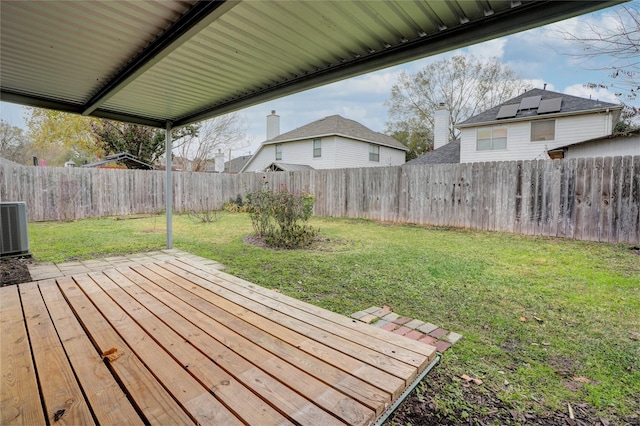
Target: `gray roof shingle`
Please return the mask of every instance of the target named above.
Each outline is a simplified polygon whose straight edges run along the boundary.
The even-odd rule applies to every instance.
[[[285,133],[263,143],[265,145],[324,136],[333,135],[339,135],[354,139],[386,146],[407,151],[407,147],[392,137],[372,130],[353,120],[347,119],[339,115],[333,115],[318,120]]]
[[[532,89],[520,95],[457,124],[456,127],[466,127],[471,125],[475,125],[496,122],[502,122],[531,117],[541,117],[548,114],[538,114],[537,109],[523,110],[518,111],[515,117],[500,119],[496,118],[502,106],[518,104],[525,98],[537,96],[541,96],[542,100],[558,98],[562,98],[561,109],[552,115],[559,114],[574,113],[584,111],[597,110],[609,108],[617,108],[621,110],[622,106],[616,104],[578,97],[574,96],[542,89]]]
[[[430,164],[437,164],[460,163],[460,140],[459,138],[442,146],[437,149],[407,162],[405,165]]]

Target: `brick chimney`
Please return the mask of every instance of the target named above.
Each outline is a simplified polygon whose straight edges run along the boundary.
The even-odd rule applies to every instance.
[[[280,116],[276,115],[276,111],[272,110],[270,115],[267,116],[267,140],[270,140],[276,137],[280,134]]]
[[[434,128],[433,132],[434,142],[434,150],[439,148],[443,146],[449,142],[450,113],[446,108],[444,103],[440,103],[438,109],[434,115]]]

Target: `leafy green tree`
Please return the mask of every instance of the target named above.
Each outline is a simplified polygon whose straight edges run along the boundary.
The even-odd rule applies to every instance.
[[[509,99],[517,95],[527,88],[527,84],[519,78],[511,68],[499,62],[497,58],[487,60],[464,54],[459,54],[449,58],[443,59],[428,65],[414,74],[402,72],[392,87],[390,99],[386,102],[389,117],[385,132],[392,135],[397,135],[397,139],[411,147],[410,156],[425,152],[433,148],[432,130],[434,125],[434,113],[442,102],[450,113],[450,141],[458,137],[453,125]]]
[[[39,108],[27,108],[26,119],[28,130],[28,137],[32,141],[35,154],[40,158],[46,160],[49,165],[63,166],[67,160],[72,160],[78,164],[94,161],[96,157],[101,157],[104,153],[97,144],[90,125],[99,121],[94,118],[58,111]]]
[[[154,164],[165,151],[165,134],[164,130],[154,128],[135,124],[111,121],[107,120],[103,120],[96,123],[92,123],[92,130],[100,147],[108,154],[125,153],[129,153],[135,156],[141,161],[150,164]]]
[[[409,161],[422,155],[433,149],[433,138],[432,131],[427,128],[426,122],[418,122],[414,120],[407,122],[404,121],[388,124],[386,132],[409,148],[409,150],[406,155],[406,161]]]

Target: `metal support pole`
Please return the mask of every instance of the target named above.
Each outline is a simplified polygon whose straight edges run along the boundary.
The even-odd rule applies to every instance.
[[[166,127],[165,152],[166,158],[166,185],[165,189],[166,207],[166,221],[167,243],[167,249],[172,249],[173,244],[172,231],[172,220],[173,198],[172,169],[172,123],[167,120]]]

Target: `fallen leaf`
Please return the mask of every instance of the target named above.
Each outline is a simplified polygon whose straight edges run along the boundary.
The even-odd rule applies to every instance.
[[[109,355],[113,354],[117,352],[117,348],[113,347],[107,350],[102,353],[102,357],[105,357]]]
[[[542,319],[536,316],[532,317],[538,322],[542,323],[543,321]]]
[[[106,357],[110,362],[112,362],[116,360],[123,355],[123,352],[116,352],[118,353],[111,354]]]
[[[122,352],[118,352],[118,348],[113,347],[103,353],[102,356],[107,359],[111,362],[115,361],[117,359],[123,355],[123,353]]]
[[[389,306],[385,305],[383,305],[383,309],[386,310],[393,312],[393,308]]]
[[[460,378],[466,382],[468,382],[472,380],[473,379],[469,376],[465,374],[461,375]]]
[[[576,382],[583,383],[591,383],[591,379],[590,381],[588,378],[581,376],[576,376],[572,377],[572,380]]]
[[[479,385],[481,385],[483,383],[482,380],[475,378],[472,379],[472,380],[474,384]]]
[[[527,320],[527,318],[523,316],[522,315],[519,319],[519,321],[524,322],[528,321]]]

